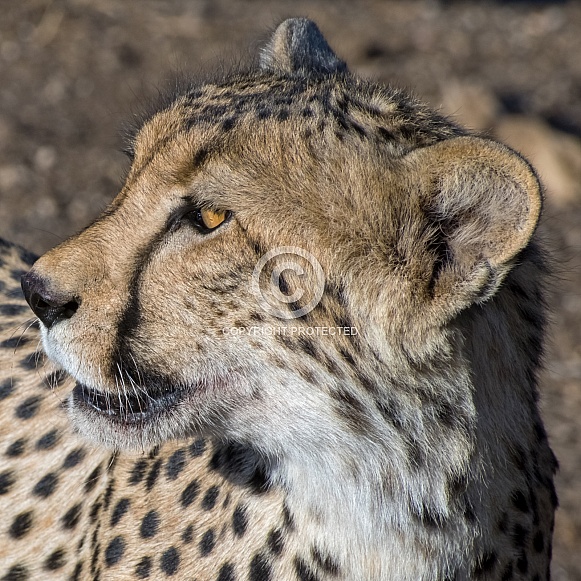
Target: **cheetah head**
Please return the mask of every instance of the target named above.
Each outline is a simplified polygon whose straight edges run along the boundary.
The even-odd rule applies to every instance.
[[[400,91],[364,82],[351,75],[309,20],[284,21],[262,52],[255,69],[214,82],[188,87],[147,119],[136,133],[132,145],[133,162],[124,186],[109,208],[90,226],[41,257],[21,282],[28,302],[41,322],[44,351],[78,381],[67,402],[71,420],[79,431],[92,440],[115,448],[141,448],[194,433],[249,443],[273,459],[291,453],[321,455],[321,450],[353,445],[357,438],[374,445],[394,446],[399,435],[383,421],[394,385],[417,384],[423,368],[440,369],[442,376],[465,376],[467,371],[450,362],[460,339],[454,322],[473,305],[484,305],[496,292],[534,232],[540,209],[539,184],[527,163],[504,146],[472,136]],[[454,409],[460,433],[468,431],[474,414],[468,395],[439,393]]]

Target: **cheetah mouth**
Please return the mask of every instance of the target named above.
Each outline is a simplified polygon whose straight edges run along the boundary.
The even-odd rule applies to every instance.
[[[183,397],[183,390],[173,389],[154,395],[146,393],[141,394],[123,393],[105,393],[78,382],[72,392],[73,403],[80,408],[106,417],[107,419],[125,424],[136,424],[143,423],[174,407]]]

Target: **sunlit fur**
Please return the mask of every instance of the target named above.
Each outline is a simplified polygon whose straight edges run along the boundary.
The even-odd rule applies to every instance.
[[[299,20],[283,23],[263,53],[260,68],[217,83],[193,87],[148,119],[135,136],[133,165],[119,195],[101,218],[39,259],[32,271],[49,295],[78,302],[76,314],[41,330],[46,354],[88,389],[97,390],[121,410],[171,392],[174,401],[135,423],[81,406],[70,396],[67,404],[71,422],[86,439],[109,448],[145,450],[169,440],[205,436],[218,446],[235,445],[250,450],[287,513],[286,552],[272,562],[272,579],[342,579],[351,581],[546,578],[554,504],[553,460],[537,409],[536,379],[544,323],[541,284],[544,268],[533,236],[541,208],[541,189],[530,165],[510,149],[467,133],[399,91],[364,82],[349,74],[310,22]],[[264,252],[293,245],[315,256],[325,272],[326,290],[317,308],[299,319],[281,320],[264,311],[251,288],[253,269]],[[230,218],[210,232],[201,232],[186,214],[194,206],[230,212]],[[307,328],[355,328],[354,335],[308,335]],[[308,273],[285,280],[289,291],[315,284]],[[297,558],[313,576],[301,576]],[[540,533],[545,540],[540,551],[534,541]],[[232,333],[252,326],[260,332]],[[528,532],[515,538],[516,525]]]

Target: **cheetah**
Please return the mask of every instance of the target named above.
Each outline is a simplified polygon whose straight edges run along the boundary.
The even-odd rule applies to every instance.
[[[541,210],[542,190],[530,164],[507,147],[464,130],[400,90],[354,77],[309,19],[291,19],[281,23],[249,69],[183,88],[155,109],[135,131],[130,144],[131,167],[122,190],[101,218],[38,259],[8,243],[1,245],[2,291],[0,406],[0,578],[4,580],[48,579],[190,579],[213,581],[549,580],[553,518],[557,500],[552,479],[557,466],[538,411],[537,377],[542,357],[545,261],[535,231]]]

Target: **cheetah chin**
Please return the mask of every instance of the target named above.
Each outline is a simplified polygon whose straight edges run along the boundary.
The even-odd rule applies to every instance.
[[[211,414],[203,411],[199,412],[199,419],[192,411],[197,409],[204,410],[204,400],[212,400],[219,394],[223,394],[232,388],[230,380],[213,377],[211,381],[202,378],[185,386],[178,385],[166,379],[156,378],[149,378],[138,386],[118,392],[105,391],[78,381],[68,398],[68,407],[69,415],[79,431],[92,440],[97,438],[113,448],[142,449],[151,444],[174,438],[182,438],[200,431],[211,431]]]
[[[89,414],[96,413],[108,420],[125,424],[134,424],[159,421],[164,414],[170,413],[172,407],[178,405],[184,398],[183,390],[176,389],[155,395],[138,395],[130,393],[123,394],[123,397],[114,397],[110,394],[94,389],[82,384],[77,383],[72,393],[72,405]]]

